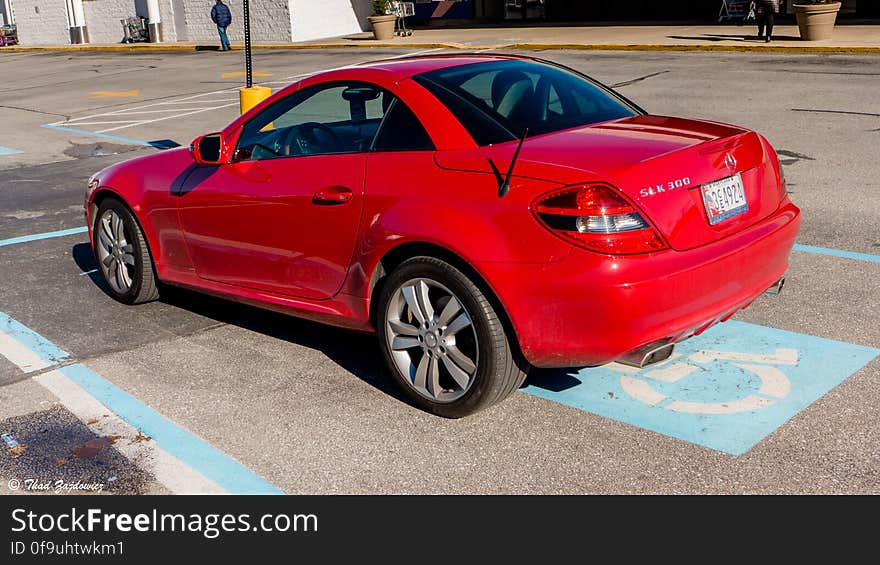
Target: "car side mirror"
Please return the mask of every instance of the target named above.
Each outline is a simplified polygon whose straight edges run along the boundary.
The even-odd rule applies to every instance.
[[[223,141],[221,133],[210,133],[197,138],[190,144],[190,151],[195,161],[201,165],[218,165],[224,163],[223,152]]]

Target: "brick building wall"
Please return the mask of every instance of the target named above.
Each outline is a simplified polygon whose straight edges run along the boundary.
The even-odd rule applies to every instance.
[[[122,26],[120,22],[122,18],[136,16],[136,9],[134,0],[83,0],[85,22],[89,32],[89,43],[119,43],[124,36]]]
[[[21,44],[30,45],[70,44],[70,36],[66,6],[64,0],[13,0],[12,8]]]
[[[290,24],[289,0],[261,0],[250,2],[251,36],[253,41],[291,41]],[[184,0],[186,28],[189,41],[219,43],[216,26],[210,18],[210,12],[213,2],[204,0]],[[231,42],[241,44],[244,38],[242,21],[243,11],[241,0],[226,0],[232,14],[232,23],[227,31]]]
[[[371,0],[252,0],[250,4],[252,40],[257,41],[275,41],[279,42],[300,41],[354,33],[369,29],[367,18],[371,13]],[[66,3],[62,0],[11,0],[18,25],[20,42],[24,45],[69,44],[69,36]],[[210,43],[218,42],[216,27],[209,17],[214,0],[158,0],[164,42],[187,41]],[[83,0],[84,17],[91,43],[118,43],[124,38],[120,19],[137,15],[147,17],[146,0]],[[242,0],[224,0],[232,11],[233,21],[228,31],[231,42],[243,44],[243,15]]]

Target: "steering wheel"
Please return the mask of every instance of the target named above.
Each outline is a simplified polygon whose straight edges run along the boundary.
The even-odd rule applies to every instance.
[[[337,134],[330,127],[318,122],[307,122],[290,128],[285,135],[282,145],[288,155],[308,155],[314,153],[322,148],[336,146],[340,145],[340,140]]]

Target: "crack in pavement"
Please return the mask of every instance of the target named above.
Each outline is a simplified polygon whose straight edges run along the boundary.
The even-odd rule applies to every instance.
[[[824,109],[816,109],[796,108],[792,108],[791,111],[799,112],[820,113],[827,113],[849,115],[869,116],[874,117],[880,117],[880,113],[859,112],[855,111],[828,110]]]
[[[831,75],[861,76],[880,76],[880,73],[870,72],[855,72],[833,71],[810,71],[802,70],[780,69],[773,72],[782,72],[800,74],[808,74]]]
[[[669,70],[665,70],[653,73],[640,77],[618,83],[611,85],[612,88],[617,88],[627,86],[636,83],[667,73],[672,72]]]
[[[79,364],[84,364],[107,356],[130,351],[151,345],[172,341],[178,339],[185,339],[197,336],[210,331],[230,325],[224,322],[218,322],[211,325],[188,332],[178,333],[162,328],[170,336],[161,337],[149,342],[139,344],[134,347],[123,347],[113,348],[90,355],[79,357],[71,356],[64,360],[47,367],[14,376],[0,381],[0,388],[13,385],[39,376],[43,374],[69,366]]]
[[[59,116],[63,117],[67,120],[71,120],[71,116],[59,113],[42,111],[23,107],[9,105],[0,105],[0,108],[4,108],[23,111],[35,113],[48,115]]]
[[[807,155],[791,151],[785,150],[777,150],[777,154],[780,155],[793,158],[797,160],[809,160],[811,161],[816,159]]]
[[[79,78],[53,83],[35,85],[10,88],[4,89],[0,89],[0,92],[5,92],[18,93],[25,90],[43,89],[53,87],[57,87],[63,85],[68,85],[80,82],[87,82],[94,81],[96,77],[90,76],[87,76]],[[134,68],[121,70],[120,71],[107,73],[101,75],[102,79],[123,74],[135,72],[142,72],[149,69],[147,68],[149,67],[139,66]]]

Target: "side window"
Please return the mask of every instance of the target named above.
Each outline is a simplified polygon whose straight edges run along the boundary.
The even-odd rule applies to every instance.
[[[365,83],[337,83],[329,85],[323,85],[295,93],[269,107],[246,124],[239,139],[236,155],[237,160],[263,160],[296,156],[363,152],[368,151],[378,130],[386,109],[381,98],[389,96],[376,86]]]
[[[399,99],[395,99],[391,104],[374,145],[374,151],[410,151],[433,150],[434,146],[428,134],[414,113]]]

